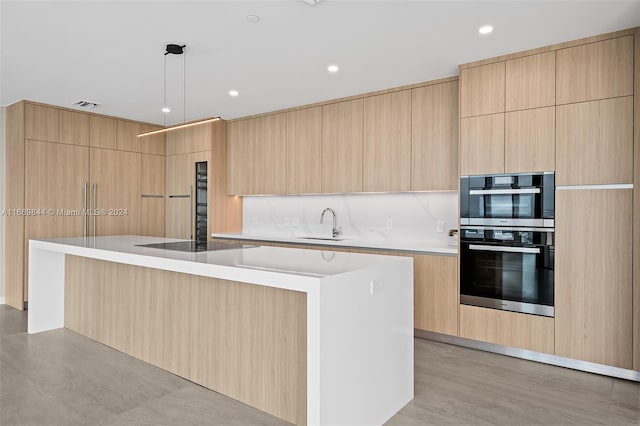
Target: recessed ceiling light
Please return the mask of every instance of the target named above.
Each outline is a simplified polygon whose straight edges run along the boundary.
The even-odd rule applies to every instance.
[[[169,107],[163,107],[162,110],[163,113],[169,113],[171,111]]]
[[[485,26],[481,26],[478,31],[480,33],[478,34],[485,35],[490,34],[493,30],[493,26],[489,25],[483,25]]]
[[[337,65],[333,64],[328,66],[327,69],[329,73],[337,73],[339,71],[339,67]]]
[[[260,17],[257,15],[247,15],[246,18],[250,23],[257,23],[260,21]]]
[[[236,90],[231,90],[228,92],[231,97],[237,97],[239,94],[240,93]]]

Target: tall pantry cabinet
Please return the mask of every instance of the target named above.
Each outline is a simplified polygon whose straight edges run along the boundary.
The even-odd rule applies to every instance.
[[[149,167],[158,167],[159,172],[164,172],[164,136],[143,142],[137,136],[140,131],[154,129],[151,125],[80,112],[26,101],[21,101],[7,108],[6,160],[5,261],[5,303],[22,310],[28,298],[28,240],[37,238],[75,237],[126,234],[139,234],[144,227],[146,235],[164,236],[164,223],[159,227],[141,215],[142,198],[141,175],[142,159],[145,155],[145,173],[155,173]],[[156,207],[164,213],[164,180],[162,186],[154,188]]]

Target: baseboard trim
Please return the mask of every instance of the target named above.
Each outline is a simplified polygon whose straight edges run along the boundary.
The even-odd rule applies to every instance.
[[[494,353],[552,365],[623,379],[640,382],[640,371],[632,370],[579,360],[522,349],[510,347],[454,336],[422,330],[414,329],[414,336],[425,339]]]

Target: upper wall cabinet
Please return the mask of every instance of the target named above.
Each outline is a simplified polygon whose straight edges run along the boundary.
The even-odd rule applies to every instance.
[[[322,191],[321,184],[322,122],[322,107],[315,107],[287,112],[286,123],[287,130],[286,135],[286,161],[287,193],[292,194],[318,193]]]
[[[110,118],[92,115],[90,117],[90,147],[112,149],[116,149],[116,120]]]
[[[285,194],[287,182],[286,179],[286,150],[287,146],[286,141],[287,117],[285,113],[276,114],[259,117],[250,121],[255,121],[254,144],[254,180],[253,193],[260,194]]]
[[[506,68],[505,72],[506,84],[505,92],[506,100],[506,111],[511,111],[550,106],[555,105],[555,52],[547,52],[506,61]]]
[[[411,178],[411,90],[405,90],[386,94],[368,97],[364,99],[364,145],[363,168],[363,190],[367,192],[409,191]]]
[[[140,138],[140,144],[141,152],[147,154],[166,155],[166,133],[160,133]],[[156,126],[145,124],[140,124],[140,132],[148,132],[158,130],[162,128],[160,126]]]
[[[556,145],[555,138],[555,107],[539,108],[508,112],[505,115],[505,173],[541,172],[543,171],[555,171],[555,149]]]
[[[141,152],[141,139],[136,136],[141,132],[141,125],[135,122],[123,120],[117,120],[116,127],[116,148],[121,151]]]
[[[458,81],[454,81],[412,89],[412,102],[411,147],[412,151],[411,176],[411,191],[430,190],[456,190],[458,185]]]
[[[65,144],[71,144],[76,145],[89,146],[90,132],[90,115],[83,113],[64,110],[59,110],[59,142]]]
[[[233,195],[250,195],[255,193],[254,185],[255,175],[255,143],[256,119],[247,119],[228,123],[228,148],[227,152],[228,194]]]
[[[505,111],[505,61],[467,68],[461,70],[460,79],[461,101],[460,110],[460,117],[466,117],[497,113]]]
[[[460,130],[460,175],[491,174],[504,173],[504,152],[505,142],[504,125],[505,113],[494,114],[476,117],[470,117],[461,119]]]
[[[633,35],[557,50],[557,79],[556,104],[562,104],[624,96],[633,95],[633,52],[634,44]]]
[[[54,107],[50,107],[26,103],[25,108],[25,138],[34,140],[54,142],[59,142],[59,122],[58,109]]]
[[[350,101],[340,102],[323,106],[322,119],[322,192],[329,193],[354,192],[362,192],[363,130],[364,102],[362,98]]]

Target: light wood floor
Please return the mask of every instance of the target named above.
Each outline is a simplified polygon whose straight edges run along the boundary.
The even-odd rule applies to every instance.
[[[135,359],[67,330],[57,330],[30,336],[26,334],[26,314],[0,304],[0,426],[61,425],[281,425],[285,422]],[[395,425],[640,425],[640,384],[536,363],[420,339],[415,340],[415,398],[387,423]]]

